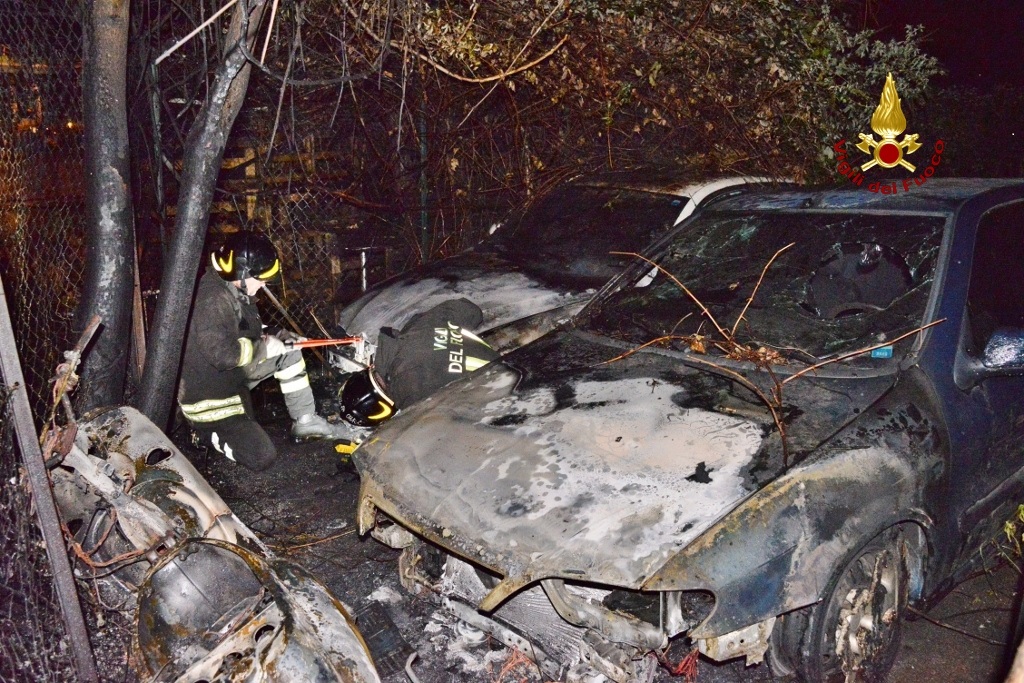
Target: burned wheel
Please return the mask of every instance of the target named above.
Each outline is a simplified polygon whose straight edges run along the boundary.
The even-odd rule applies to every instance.
[[[837,681],[882,681],[893,664],[902,636],[902,622],[906,611],[909,576],[906,545],[899,529],[895,528],[880,534],[851,556],[830,580],[822,601],[811,607],[784,616],[772,636],[770,658],[773,670],[780,674],[795,673],[809,683],[833,683]]]

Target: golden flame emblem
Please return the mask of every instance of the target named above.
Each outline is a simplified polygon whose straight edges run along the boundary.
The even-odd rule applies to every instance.
[[[904,159],[904,154],[912,154],[922,145],[917,140],[919,134],[905,135],[900,142],[895,138],[905,130],[907,123],[902,110],[892,74],[888,73],[878,106],[871,117],[871,129],[882,138],[877,142],[872,135],[859,134],[861,141],[855,147],[874,158],[861,165],[861,171],[866,170],[877,164],[884,168],[891,168],[900,165],[912,172],[917,168]]]

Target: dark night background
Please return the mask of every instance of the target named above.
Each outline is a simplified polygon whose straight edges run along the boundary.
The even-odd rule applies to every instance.
[[[940,84],[983,88],[1000,84],[1024,86],[1024,49],[1024,3],[1016,0],[981,0],[970,2],[959,0],[884,0],[867,4],[865,11],[866,27],[880,29],[883,36],[900,35],[904,26],[922,24],[926,27],[925,50],[939,59],[948,74]]]
[[[1024,10],[1024,2],[985,0],[966,2],[955,0],[868,0],[861,8],[862,16],[857,18],[861,27],[877,31],[880,39],[901,38],[907,25],[924,25],[922,49],[938,58],[945,74],[934,81],[933,95],[921,107],[907,106],[908,117],[926,137],[940,137],[950,142],[943,160],[947,175],[1024,177]]]

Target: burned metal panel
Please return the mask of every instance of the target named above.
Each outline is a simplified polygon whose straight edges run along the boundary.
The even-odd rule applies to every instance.
[[[309,681],[380,682],[373,662],[345,607],[299,567],[275,558],[155,425],[133,408],[119,408],[78,424],[77,436],[50,473],[63,518],[76,532],[80,578],[97,584],[137,610],[132,662],[138,674],[148,679],[187,682],[211,680],[294,683]]]
[[[761,446],[762,428],[746,420],[675,406],[670,399],[679,389],[661,383],[652,394],[653,405],[628,404],[618,396],[652,391],[641,379],[617,383],[580,383],[574,386],[578,402],[584,406],[569,420],[554,410],[558,400],[552,390],[539,389],[523,397],[509,398],[517,374],[505,369],[488,371],[472,388],[462,386],[467,405],[478,405],[475,422],[468,424],[455,415],[454,425],[442,412],[420,411],[419,419],[403,421],[402,440],[391,440],[390,433],[380,433],[357,453],[363,475],[371,477],[413,520],[427,512],[430,527],[447,530],[448,541],[507,575],[589,577],[629,587],[745,494],[740,470]],[[677,457],[675,447],[688,445],[690,456]],[[699,481],[709,467],[716,476]],[[513,403],[518,410],[506,423]]]
[[[898,512],[914,509],[919,500],[918,477],[903,459],[880,447],[846,452],[792,470],[745,503],[672,559],[643,588],[651,590],[705,589],[716,593],[716,611],[689,635],[696,638],[717,636],[818,601],[838,561],[863,541],[898,520]]]
[[[818,600],[838,561],[883,529],[903,521],[917,522],[932,536],[948,538],[950,520],[941,522],[947,528],[935,528],[936,520],[943,520],[942,510],[931,507],[944,501],[949,452],[948,438],[923,389],[922,378],[911,373],[906,382],[827,442],[820,454],[795,467],[743,503],[665,565],[643,588],[651,590],[693,589],[699,586],[716,594],[716,611],[690,635],[697,638],[721,635]],[[915,577],[914,595],[922,594],[924,577]]]
[[[481,307],[484,317],[480,330],[488,330],[548,310],[574,304],[581,305],[597,291],[589,287],[553,286],[542,282],[497,257],[470,252],[432,265],[424,271],[401,277],[380,288],[372,290],[345,309],[341,314],[340,323],[349,333],[362,335],[374,344],[380,328],[386,326],[400,328],[414,315],[447,300],[466,297]]]

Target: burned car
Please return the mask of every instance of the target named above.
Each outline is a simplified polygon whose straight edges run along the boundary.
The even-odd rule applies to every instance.
[[[381,326],[401,328],[411,317],[446,300],[466,298],[481,307],[484,319],[480,329],[494,348],[507,351],[540,336],[581,309],[596,291],[627,266],[628,260],[612,251],[638,251],[691,214],[697,205],[711,196],[769,180],[763,177],[733,177],[695,183],[680,179],[678,174],[629,172],[600,175],[565,183],[528,208],[491,229],[493,233],[481,243],[460,254],[423,266],[380,283],[341,311],[340,324],[348,333],[361,335],[373,344]],[[345,352],[332,353],[332,363],[347,372],[360,369],[347,363]]]
[[[209,681],[376,683],[380,680],[368,650],[346,607],[300,567],[276,557],[233,513],[183,455],[151,421],[132,408],[118,408],[63,428],[53,443],[50,474],[58,507],[73,544],[76,576],[107,603],[135,611],[135,626],[131,646],[131,664],[142,680],[193,683]]]
[[[896,197],[852,190],[755,192],[712,202],[650,250],[569,323],[410,408],[377,431],[354,456],[362,478],[358,527],[402,551],[401,576],[409,586],[430,586],[459,617],[533,657],[549,677],[573,680],[649,681],[656,656],[672,639],[689,638],[707,658],[767,661],[776,674],[798,673],[805,681],[883,680],[895,654],[908,605],[922,608],[978,566],[1024,489],[1020,450],[1024,434],[1024,184],[1014,181],[934,180]]]

